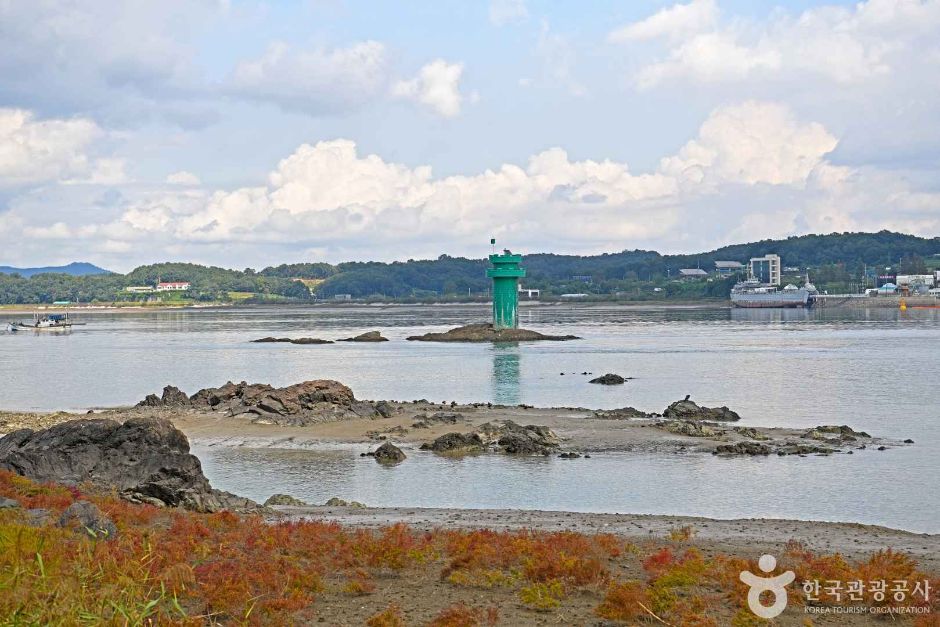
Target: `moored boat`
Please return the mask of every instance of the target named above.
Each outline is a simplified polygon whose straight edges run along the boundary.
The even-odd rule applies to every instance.
[[[745,308],[784,308],[811,307],[814,303],[817,290],[808,280],[802,288],[791,284],[781,289],[763,284],[752,278],[735,285],[731,292],[731,301],[733,306]]]
[[[34,314],[32,324],[21,322],[14,322],[7,325],[9,331],[13,332],[24,331],[54,331],[69,330],[74,324],[67,312],[62,314]]]

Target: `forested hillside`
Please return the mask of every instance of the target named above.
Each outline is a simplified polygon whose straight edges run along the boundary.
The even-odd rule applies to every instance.
[[[139,267],[127,274],[75,276],[59,273],[42,273],[27,277],[0,273],[0,304],[47,303],[59,300],[78,302],[128,302],[140,300],[253,301],[304,300],[350,294],[353,298],[422,299],[485,297],[489,288],[486,258],[470,259],[441,255],[438,259],[401,262],[294,263],[265,268],[236,270],[185,263],[161,263]],[[656,251],[634,250],[588,256],[542,253],[525,255],[526,287],[542,289],[545,297],[569,293],[583,293],[627,299],[725,297],[734,279],[687,282],[675,282],[679,269],[698,267],[711,272],[717,259],[746,262],[750,257],[779,253],[785,266],[812,271],[813,280],[824,290],[858,290],[873,273],[889,266],[903,273],[920,273],[940,263],[940,238],[925,238],[884,231],[877,233],[850,233],[804,236],[734,245],[693,255],[662,255]],[[145,295],[126,292],[126,287],[154,285],[159,281],[190,281],[191,289],[185,293]]]

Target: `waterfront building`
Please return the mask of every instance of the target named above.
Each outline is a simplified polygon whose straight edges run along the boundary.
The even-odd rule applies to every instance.
[[[169,291],[185,291],[190,289],[191,285],[189,282],[183,281],[177,282],[159,282],[156,286],[156,291],[160,292]]]
[[[716,261],[714,262],[717,273],[721,276],[728,276],[743,271],[745,267],[743,263],[736,261]]]
[[[749,264],[750,275],[762,284],[779,286],[781,283],[781,259],[779,255],[773,254],[768,254],[762,257],[751,258]]]
[[[704,270],[697,268],[691,269],[680,269],[679,272],[680,279],[688,280],[693,279],[701,279],[707,277],[708,273]]]

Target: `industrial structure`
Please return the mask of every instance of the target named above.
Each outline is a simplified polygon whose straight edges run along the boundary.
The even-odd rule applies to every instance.
[[[493,323],[494,329],[518,328],[518,302],[519,280],[526,275],[525,271],[520,265],[522,261],[522,256],[513,254],[507,249],[501,254],[492,253],[489,257],[492,267],[487,270],[487,276],[491,278],[493,283],[492,295]],[[491,240],[491,244],[495,245],[495,240]]]

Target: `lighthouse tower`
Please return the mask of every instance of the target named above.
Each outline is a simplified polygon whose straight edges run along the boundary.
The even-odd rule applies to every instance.
[[[487,270],[487,276],[492,278],[493,284],[492,295],[493,317],[493,325],[495,329],[518,328],[518,299],[519,279],[525,276],[525,270],[520,266],[522,255],[514,255],[507,249],[501,254],[492,254],[488,257],[492,267]],[[491,244],[495,244],[495,240],[491,240]]]

